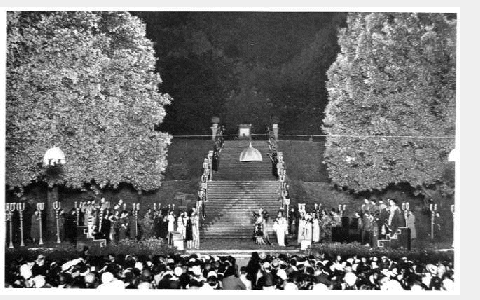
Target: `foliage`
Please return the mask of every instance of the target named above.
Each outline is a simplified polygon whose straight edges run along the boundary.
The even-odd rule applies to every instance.
[[[348,28],[341,30],[339,34],[340,53],[328,71],[328,84],[329,101],[324,122],[324,131],[331,135],[349,135],[354,137],[331,136],[327,138],[325,157],[330,177],[334,183],[341,187],[347,187],[356,192],[376,189],[381,190],[392,184],[407,182],[419,192],[426,194],[433,188],[441,189],[445,193],[453,193],[452,181],[443,180],[449,152],[455,147],[453,138],[414,138],[419,136],[442,137],[455,135],[456,19],[448,20],[441,14],[393,13],[352,13],[347,17]],[[413,136],[397,138],[385,138],[379,136]]]
[[[111,253],[117,255],[166,255],[175,252],[175,248],[168,246],[163,240],[154,238],[149,238],[149,239],[137,241],[128,239],[120,241],[118,244],[110,244],[105,247],[100,248],[99,246],[89,248],[89,254],[96,256],[102,255],[106,255]]]
[[[154,131],[154,125],[161,122],[165,115],[164,105],[170,104],[170,95],[159,93],[160,76],[154,71],[156,61],[152,44],[145,36],[145,25],[137,18],[125,12],[9,12],[7,16],[7,49],[6,151],[7,185],[11,188],[25,186],[36,180],[47,180],[49,184],[62,183],[69,187],[79,188],[93,181],[102,188],[109,185],[116,187],[120,182],[126,182],[141,190],[151,190],[159,187],[167,164],[166,155],[170,137],[166,134]],[[54,145],[59,146],[67,156],[63,174],[59,176],[45,178],[38,163],[42,161],[44,153]]]
[[[315,255],[324,254],[332,256],[340,255],[343,256],[354,256],[377,257],[386,256],[391,259],[399,259],[406,256],[409,260],[416,260],[424,264],[432,263],[435,264],[439,262],[452,262],[453,264],[454,255],[453,251],[440,252],[434,248],[414,249],[409,250],[403,249],[399,249],[377,248],[373,249],[355,242],[356,243],[343,244],[339,243],[321,244],[317,244],[308,250],[311,254]]]
[[[138,241],[130,240],[125,240],[121,241],[117,244],[109,244],[105,247],[93,246],[89,247],[88,251],[88,255],[93,256],[100,256],[112,254],[117,255],[168,255],[176,252],[176,249],[169,246],[160,239],[150,238],[150,239]],[[7,262],[21,258],[28,260],[34,260],[40,254],[45,255],[48,259],[53,261],[60,260],[65,260],[77,258],[81,252],[78,252],[73,244],[65,243],[66,244],[55,245],[55,248],[44,248],[28,249],[24,248],[20,249],[5,249],[5,256]]]

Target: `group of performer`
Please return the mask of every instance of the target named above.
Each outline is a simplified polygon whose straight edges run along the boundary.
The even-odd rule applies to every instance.
[[[340,211],[335,208],[328,210],[315,202],[313,210],[307,211],[304,205],[296,209],[291,206],[287,219],[283,210],[279,211],[277,216],[273,222],[272,228],[277,237],[277,243],[281,246],[288,246],[287,235],[293,236],[299,244],[303,241],[308,241],[312,243],[329,242],[332,240],[332,227],[342,227],[342,217],[344,217],[344,211]],[[365,199],[365,202],[359,210],[353,214],[351,218],[355,220],[357,227],[361,234],[361,243],[375,246],[378,239],[392,238],[396,236],[398,227],[406,227],[410,228],[411,236],[412,241],[416,239],[415,217],[412,211],[406,208],[401,209],[397,204],[396,199],[388,199],[386,204],[385,202]],[[258,244],[271,244],[269,239],[267,230],[268,214],[264,209],[260,209],[258,213],[254,213],[254,230],[253,239]]]
[[[179,234],[186,243],[187,247],[192,249],[199,248],[200,242],[199,232],[200,226],[199,216],[196,208],[192,208],[189,212],[178,210],[175,211],[174,206],[169,206],[162,208],[148,208],[144,214],[140,215],[138,209],[127,210],[127,206],[121,199],[117,204],[112,207],[105,205],[106,201],[102,198],[99,205],[92,201],[88,201],[79,207],[73,208],[67,213],[62,210],[59,211],[59,232],[61,241],[69,241],[76,244],[77,238],[77,227],[82,226],[82,234],[86,234],[86,238],[105,239],[109,242],[117,242],[127,239],[135,240],[148,239],[153,237],[164,239],[168,244],[173,244],[172,237],[174,233]],[[36,210],[31,218],[30,237],[34,243],[38,242],[40,238],[40,217],[41,211]]]

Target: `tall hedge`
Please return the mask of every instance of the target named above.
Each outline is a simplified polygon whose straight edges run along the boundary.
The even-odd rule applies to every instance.
[[[347,20],[348,26],[339,32],[339,43],[342,51],[329,69],[327,87],[330,101],[325,111],[324,130],[329,136],[326,144],[325,159],[330,177],[335,184],[356,191],[381,190],[392,184],[407,182],[419,192],[427,192],[432,189],[441,190],[445,193],[453,193],[453,181],[445,178],[448,171],[448,154],[455,147],[456,63],[456,19],[441,14],[394,13],[350,13]]]
[[[165,115],[164,106],[171,102],[169,95],[158,92],[158,85],[162,82],[159,74],[155,73],[155,58],[152,42],[145,37],[145,25],[137,18],[126,12],[7,12],[6,162],[6,185],[11,188],[22,188],[33,181],[46,180],[43,168],[38,165],[47,149],[55,145],[61,148],[67,157],[63,173],[55,178],[49,178],[49,184],[60,183],[73,188],[82,188],[85,184],[94,182],[99,186],[116,186],[121,182],[131,183],[136,189],[149,190],[159,188],[167,163],[167,146],[170,142],[170,135],[154,131],[154,125],[161,123]]]

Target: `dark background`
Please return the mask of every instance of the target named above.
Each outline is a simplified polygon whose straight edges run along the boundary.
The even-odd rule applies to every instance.
[[[234,134],[238,123],[252,123],[254,133],[264,133],[273,116],[278,118],[281,134],[320,134],[327,93],[325,89],[326,71],[334,61],[338,52],[337,35],[339,27],[345,27],[346,13],[331,12],[325,13],[283,12],[131,12],[147,23],[147,37],[153,41],[158,60],[157,69],[164,81],[159,90],[170,94],[174,100],[167,108],[167,116],[157,129],[173,134],[210,134],[211,116],[219,116],[229,132]]]

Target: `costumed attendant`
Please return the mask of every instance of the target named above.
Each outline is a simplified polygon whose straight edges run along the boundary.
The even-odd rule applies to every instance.
[[[277,237],[277,241],[280,247],[281,246],[285,246],[285,236],[288,229],[288,224],[286,220],[281,211],[280,213],[279,211],[278,216],[273,225],[273,229],[276,233]]]

